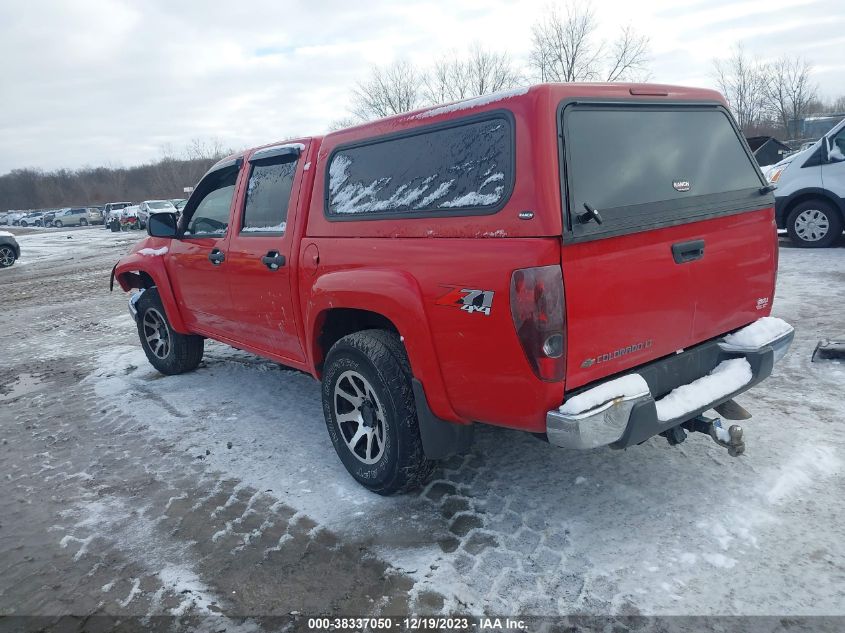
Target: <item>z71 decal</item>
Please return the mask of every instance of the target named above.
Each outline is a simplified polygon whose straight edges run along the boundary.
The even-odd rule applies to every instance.
[[[461,288],[457,286],[449,286],[450,290],[439,298],[435,305],[439,305],[457,307],[471,314],[475,312],[480,312],[487,316],[491,314],[492,306],[494,295],[494,291],[475,289]]]

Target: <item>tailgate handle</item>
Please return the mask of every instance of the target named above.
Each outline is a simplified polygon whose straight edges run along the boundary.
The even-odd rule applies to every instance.
[[[705,244],[704,240],[693,240],[693,241],[678,243],[672,245],[672,252],[675,263],[680,264],[700,259],[704,256],[704,250]]]

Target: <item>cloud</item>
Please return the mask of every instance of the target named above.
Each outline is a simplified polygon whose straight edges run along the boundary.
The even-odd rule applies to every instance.
[[[194,138],[218,137],[226,146],[244,147],[294,135],[322,134],[330,122],[346,115],[350,90],[372,65],[404,58],[423,65],[448,50],[465,48],[475,41],[496,49],[507,48],[518,61],[527,59],[532,25],[548,1],[465,0],[349,3],[340,0],[306,3],[252,0],[248,2],[91,0],[0,2],[0,55],[5,60],[0,105],[0,173],[22,166],[50,168],[105,164],[135,164],[157,158],[164,144],[179,148]],[[834,95],[845,82],[840,60],[842,23],[824,16],[841,17],[840,0],[743,0],[739,2],[655,0],[647,6],[622,0],[608,0],[595,5],[607,38],[626,22],[652,37],[652,80],[709,85],[712,58],[725,53],[734,39],[747,36],[756,53],[765,57],[787,52],[806,54],[824,74],[823,94]],[[815,48],[802,46],[811,35]]]

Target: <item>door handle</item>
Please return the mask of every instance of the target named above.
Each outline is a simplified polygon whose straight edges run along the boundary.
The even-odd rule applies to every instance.
[[[215,248],[209,253],[208,258],[211,263],[216,266],[222,263],[225,259],[225,253],[216,248]]]
[[[704,240],[695,240],[691,241],[678,243],[672,245],[672,252],[675,263],[680,264],[685,263],[703,258],[705,245]]]
[[[261,262],[271,270],[276,270],[285,265],[286,261],[285,257],[276,251],[269,251],[266,255],[261,257]]]

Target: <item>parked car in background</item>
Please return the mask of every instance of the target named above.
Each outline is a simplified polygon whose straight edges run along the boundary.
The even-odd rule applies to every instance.
[[[87,215],[88,223],[92,225],[98,225],[104,223],[104,219],[103,210],[99,207],[87,207]]]
[[[17,212],[12,212],[8,215],[7,219],[8,225],[13,226],[20,226],[20,221],[28,212],[16,211]]]
[[[53,209],[45,212],[42,220],[44,226],[52,226],[56,216],[64,211],[66,209]]]
[[[73,208],[69,208],[57,215],[53,221],[53,226],[60,228],[67,226],[88,226],[88,209],[84,207],[77,207]]]
[[[9,216],[12,214],[9,212],[4,213],[0,214],[0,225],[8,225],[9,223]]]
[[[771,314],[777,267],[774,198],[721,95],[714,91],[661,85],[543,84],[392,117],[330,134],[247,150],[220,161],[199,181],[178,223],[173,212],[150,215],[148,239],[138,241],[111,273],[125,291],[134,290],[129,304],[145,354],[153,367],[168,375],[190,371],[201,363],[205,338],[218,340],[307,372],[322,382],[322,405],[328,434],[342,463],[360,484],[383,495],[423,485],[436,461],[468,450],[478,422],[529,432],[568,449],[631,448],[658,434],[679,445],[690,431],[706,434],[734,456],[743,452],[742,428],[703,414],[714,407],[729,420],[748,415],[731,399],[768,377],[793,340],[793,328]]]
[[[0,268],[6,268],[12,266],[20,256],[20,248],[13,234],[4,231],[0,231]]]
[[[845,119],[809,148],[788,157],[765,170],[765,174],[770,184],[775,185],[776,220],[778,228],[785,228],[790,238],[796,245],[804,247],[827,247],[833,245],[839,238],[845,226]]]
[[[139,205],[131,205],[113,212],[122,230],[132,230],[141,229],[146,226],[146,216],[142,216]]]
[[[103,216],[104,214],[104,224],[108,226],[112,218],[114,212],[125,208],[132,205],[132,202],[111,202],[104,205]]]
[[[142,202],[138,205],[141,213],[147,218],[151,214],[161,212],[175,212],[178,210],[170,200],[148,200]]]
[[[177,210],[181,212],[187,202],[187,199],[171,199],[170,201],[174,206]]]
[[[21,218],[19,222],[19,226],[26,228],[26,227],[37,226],[39,227],[44,226],[43,221],[43,217],[46,212],[40,211],[35,212],[31,212],[25,215]]]

